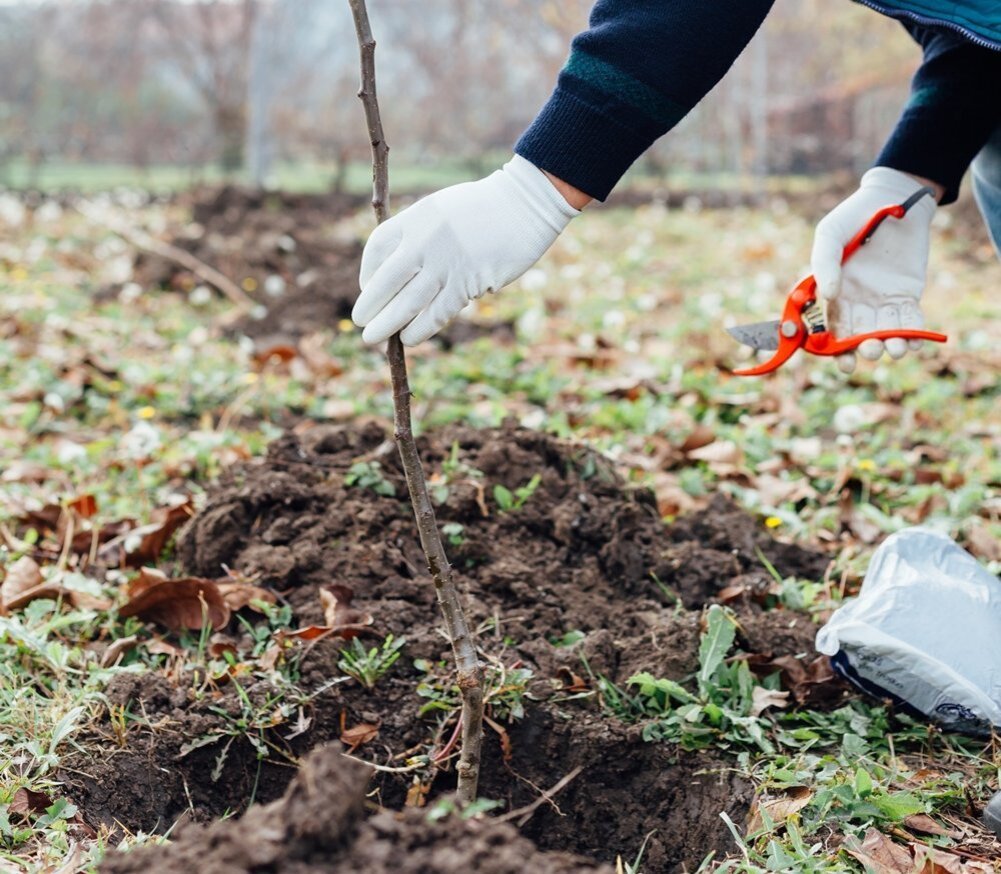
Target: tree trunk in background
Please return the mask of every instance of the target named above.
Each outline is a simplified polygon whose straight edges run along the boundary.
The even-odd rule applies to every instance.
[[[260,10],[253,24],[249,45],[247,101],[246,161],[252,186],[259,188],[265,188],[272,173],[276,150],[271,115],[275,98],[275,81],[274,72],[279,60],[277,56],[277,20],[282,12],[276,7],[284,4],[285,0],[279,0],[278,4],[267,6]]]

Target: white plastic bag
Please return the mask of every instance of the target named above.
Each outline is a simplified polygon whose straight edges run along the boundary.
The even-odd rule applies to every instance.
[[[817,650],[831,657],[836,670],[864,691],[904,703],[951,730],[974,734],[989,734],[991,725],[1001,727],[1001,582],[948,537],[925,527],[909,528],[890,536],[875,552],[858,597],[837,610],[816,637]]]

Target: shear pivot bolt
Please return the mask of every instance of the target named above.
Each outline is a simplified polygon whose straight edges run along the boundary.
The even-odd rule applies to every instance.
[[[798,330],[796,323],[791,320],[787,320],[782,322],[780,329],[782,336],[790,339],[794,337]]]

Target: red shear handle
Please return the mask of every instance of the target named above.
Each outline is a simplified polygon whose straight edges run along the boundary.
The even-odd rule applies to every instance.
[[[884,207],[877,211],[860,231],[848,242],[843,251],[842,265],[863,245],[866,244],[884,220],[890,217],[901,219],[906,215],[907,209],[902,203]]]
[[[910,329],[885,329],[860,334],[841,339],[834,337],[829,330],[813,334],[808,334],[803,347],[809,353],[821,356],[832,356],[854,351],[866,340],[886,340],[895,338],[925,340],[936,342],[947,342],[947,336],[938,332]]]

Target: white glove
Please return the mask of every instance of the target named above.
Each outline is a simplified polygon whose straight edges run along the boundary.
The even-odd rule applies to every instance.
[[[919,306],[926,279],[930,226],[937,204],[931,195],[920,198],[902,219],[887,218],[868,241],[842,267],[841,262],[844,247],[878,210],[889,205],[902,203],[921,187],[921,183],[907,174],[885,167],[875,167],[863,176],[858,190],[829,213],[817,226],[811,258],[811,268],[818,285],[818,296],[828,302],[827,314],[834,334],[841,337],[877,330],[897,328],[921,328],[924,322]],[[864,359],[877,360],[885,350],[894,359],[904,356],[908,348],[919,349],[922,341],[894,338],[886,341],[866,340],[857,349]],[[839,367],[848,374],[855,368],[855,355],[849,353],[838,357]]]
[[[404,345],[417,345],[437,332],[473,300],[504,287],[526,272],[548,249],[578,211],[570,206],[541,170],[517,154],[508,163],[485,179],[453,186],[427,196],[377,227],[370,237],[363,252],[360,274],[361,292],[351,314],[356,325],[364,327],[363,340],[377,344],[399,331]]]

